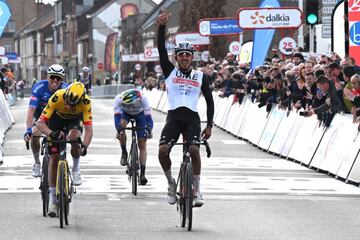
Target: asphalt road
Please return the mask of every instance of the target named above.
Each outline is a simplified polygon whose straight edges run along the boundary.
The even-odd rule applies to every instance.
[[[22,138],[25,127],[25,115],[28,99],[19,101],[12,110],[16,123],[6,135],[4,163],[0,168],[0,239],[168,239],[300,239],[358,239],[359,233],[360,217],[360,191],[358,187],[352,186],[296,164],[265,153],[250,145],[220,130],[215,128],[210,143],[213,154],[210,159],[203,157],[201,188],[206,202],[202,208],[194,210],[193,232],[187,232],[179,226],[179,217],[175,206],[168,205],[166,201],[166,182],[157,159],[157,149],[159,136],[165,120],[165,114],[153,111],[155,124],[154,137],[148,144],[148,161],[147,174],[150,184],[139,188],[139,194],[135,197],[131,195],[131,188],[123,169],[119,164],[120,148],[114,136],[112,108],[112,99],[93,100],[94,126],[94,137],[87,156],[81,159],[81,169],[84,184],[78,188],[71,206],[70,225],[60,230],[58,219],[42,218],[40,193],[38,189],[39,179],[31,178],[32,157],[30,152],[26,150]],[[172,154],[174,175],[176,174],[181,160],[181,148],[174,148]]]

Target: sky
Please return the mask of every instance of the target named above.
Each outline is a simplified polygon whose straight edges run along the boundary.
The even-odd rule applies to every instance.
[[[52,3],[56,0],[43,0],[44,3]],[[163,0],[153,0],[154,2],[158,4],[159,3]]]

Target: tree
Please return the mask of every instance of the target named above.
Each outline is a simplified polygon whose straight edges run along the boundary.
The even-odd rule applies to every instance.
[[[226,5],[227,0],[199,0],[195,1],[191,0],[183,0],[183,8],[179,15],[181,20],[179,30],[181,32],[187,32],[198,31],[198,21],[203,18],[216,18],[225,17],[225,13],[222,6]],[[209,48],[211,56],[218,59],[223,58],[227,51],[227,39],[221,36],[214,37],[210,37],[210,44]]]

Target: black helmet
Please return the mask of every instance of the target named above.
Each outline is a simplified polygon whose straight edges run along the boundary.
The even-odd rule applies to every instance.
[[[175,47],[175,55],[181,52],[188,52],[192,54],[194,53],[194,49],[191,43],[189,42],[179,42]]]

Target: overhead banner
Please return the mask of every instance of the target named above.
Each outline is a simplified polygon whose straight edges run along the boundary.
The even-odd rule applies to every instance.
[[[258,29],[254,31],[253,44],[253,48],[251,62],[251,68],[255,68],[255,67],[263,64],[273,38],[275,31],[274,29]],[[280,4],[278,0],[265,0],[260,4],[260,8],[276,8],[280,7]]]
[[[360,66],[360,10],[359,1],[357,0],[349,0],[348,3],[348,10],[349,32],[349,56],[354,58],[356,62],[356,65]]]
[[[193,45],[208,45],[210,44],[210,40],[208,36],[203,36],[201,35],[197,32],[189,32],[187,33],[180,33],[175,36],[175,38],[176,44],[180,42],[189,42]]]
[[[239,28],[238,24],[238,20],[235,18],[207,18],[205,19],[200,19],[198,23],[198,26],[200,35],[207,36],[229,35],[238,35],[238,34],[243,32],[241,28]]]
[[[9,7],[6,2],[0,0],[0,37],[1,37],[4,30],[11,16],[11,13]]]
[[[268,7],[264,8],[260,7],[261,8],[241,8],[238,12],[239,26],[243,29],[280,29],[297,28],[301,26],[302,22],[302,13],[300,9],[287,7],[281,8],[274,7],[269,9]]]

